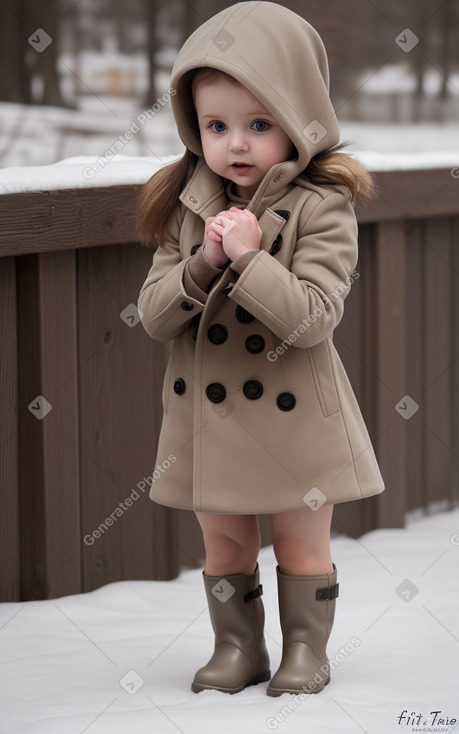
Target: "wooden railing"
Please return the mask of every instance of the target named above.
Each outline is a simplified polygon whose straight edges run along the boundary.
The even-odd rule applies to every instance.
[[[194,514],[154,505],[148,498],[148,478],[152,475],[161,416],[160,395],[166,352],[148,337],[130,309],[149,268],[152,253],[136,242],[135,209],[139,186],[118,186],[4,195],[0,198],[1,397],[0,428],[0,575],[2,600],[39,599],[86,591],[120,579],[166,579],[175,577],[183,565],[197,565],[203,561],[202,543]],[[406,511],[440,502],[447,506],[457,502],[459,427],[458,363],[459,312],[455,299],[459,292],[459,181],[446,169],[376,174],[380,197],[357,210],[360,227],[359,275],[347,300],[344,319],[335,332],[335,342],[349,374],[375,446],[388,489],[378,497],[335,507],[334,530],[357,536],[373,528],[403,526]],[[266,518],[261,518],[265,542],[269,542]]]

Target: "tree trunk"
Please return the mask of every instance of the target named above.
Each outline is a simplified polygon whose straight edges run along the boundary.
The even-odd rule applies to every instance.
[[[156,102],[157,96],[157,91],[155,78],[156,70],[156,61],[155,57],[158,50],[158,45],[156,33],[157,3],[150,0],[146,0],[146,19],[148,31],[147,49],[148,65],[148,88],[145,95],[144,103],[146,107],[150,107]]]
[[[0,100],[20,103],[24,102],[23,55],[24,50],[21,38],[21,3],[17,4],[12,10],[4,3],[0,3]]]

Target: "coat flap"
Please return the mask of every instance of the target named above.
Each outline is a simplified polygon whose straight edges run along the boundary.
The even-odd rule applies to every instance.
[[[271,209],[267,208],[259,219],[259,225],[263,233],[261,242],[260,249],[269,251],[282,229],[286,223],[286,219],[282,216]]]
[[[214,216],[227,207],[226,193],[222,178],[211,171],[202,159],[197,165],[191,178],[180,195],[180,199],[187,208],[205,220],[207,217]]]

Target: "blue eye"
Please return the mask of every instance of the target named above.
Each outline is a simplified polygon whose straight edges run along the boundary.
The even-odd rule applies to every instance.
[[[211,126],[214,131],[218,133],[223,132],[226,130],[226,124],[220,121],[214,121]]]
[[[266,121],[262,120],[256,120],[252,125],[252,127],[255,131],[260,132],[264,131],[268,128],[268,124]]]

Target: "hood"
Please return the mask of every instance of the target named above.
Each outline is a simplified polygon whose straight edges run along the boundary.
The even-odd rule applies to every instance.
[[[185,146],[197,155],[202,156],[202,148],[192,99],[191,84],[192,70],[201,67],[211,67],[228,73],[250,90],[273,115],[298,149],[298,159],[289,166],[288,177],[290,181],[305,169],[313,156],[337,143],[339,139],[339,128],[329,96],[329,79],[328,62],[323,42],[316,31],[307,21],[283,6],[270,2],[250,1],[230,6],[200,26],[187,40],[178,54],[171,74],[171,85],[177,92],[171,99],[173,111],[180,137]]]

